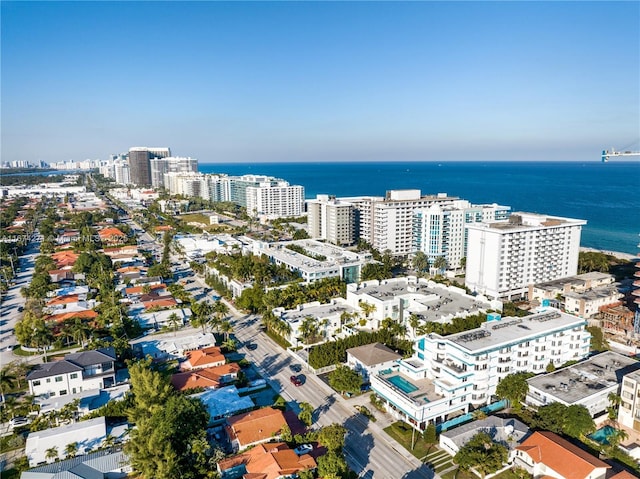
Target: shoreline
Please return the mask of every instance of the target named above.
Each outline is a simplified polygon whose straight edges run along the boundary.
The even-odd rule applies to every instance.
[[[612,251],[596,249],[597,248],[583,247],[582,246],[579,248],[581,252],[594,252],[601,253],[613,256],[620,259],[631,261],[637,260],[639,255],[635,255],[627,253],[621,252]]]

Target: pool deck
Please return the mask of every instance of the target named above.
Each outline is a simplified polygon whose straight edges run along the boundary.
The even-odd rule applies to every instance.
[[[635,448],[640,448],[640,432],[636,431],[621,424],[607,419],[604,421],[596,424],[596,431],[606,426],[610,426],[614,428],[624,430],[628,434],[628,438],[620,442],[620,446],[628,450],[631,450]]]
[[[395,389],[399,389],[407,396],[415,401],[424,401],[425,399],[430,402],[442,399],[442,396],[436,394],[434,385],[432,381],[427,379],[422,379],[417,381],[410,378],[395,370],[385,374],[382,373],[378,376],[385,379],[389,385]],[[396,376],[400,377],[408,382],[418,388],[418,389],[410,393],[405,392],[389,381],[389,378],[396,377]]]

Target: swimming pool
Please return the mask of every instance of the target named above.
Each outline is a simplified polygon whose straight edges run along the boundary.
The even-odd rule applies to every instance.
[[[609,425],[606,425],[595,432],[589,436],[592,439],[601,444],[605,445],[609,444],[608,438],[613,435],[616,430],[615,428]]]
[[[419,389],[419,388],[411,383],[400,376],[393,376],[389,378],[388,377],[388,381],[395,385],[405,393],[409,394]]]

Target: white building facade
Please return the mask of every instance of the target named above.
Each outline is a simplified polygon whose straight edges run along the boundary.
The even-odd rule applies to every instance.
[[[577,273],[581,231],[587,221],[529,213],[513,213],[508,220],[489,223],[475,223],[466,225],[468,232],[468,250],[467,255],[465,285],[473,291],[494,298],[517,298],[525,296],[528,292],[529,285],[574,275]]]
[[[387,403],[390,413],[422,431],[430,421],[439,423],[451,417],[491,403],[499,382],[507,375],[520,372],[542,373],[550,362],[558,366],[570,360],[580,360],[588,355],[591,335],[586,330],[586,321],[550,308],[522,318],[506,318],[485,323],[479,328],[444,337],[436,334],[427,335],[417,339],[414,354],[410,359],[400,361],[394,369],[371,377],[372,389]]]
[[[434,263],[437,257],[444,257],[447,263],[448,270],[462,267],[461,260],[467,256],[467,238],[465,225],[473,223],[506,220],[509,215],[510,207],[495,204],[489,205],[473,205],[465,200],[455,200],[449,205],[434,204],[428,208],[415,209],[413,221],[413,252],[422,251],[429,260],[430,264]]]
[[[333,244],[341,246],[347,246],[352,245],[355,241],[355,213],[354,206],[350,203],[340,200],[328,195],[317,195],[316,200],[307,200],[307,217],[309,234],[310,238],[325,240]]]
[[[301,216],[304,212],[304,186],[291,186],[287,181],[279,181],[275,184],[272,182],[266,182],[257,186],[250,186],[246,188],[246,204],[247,212],[250,216],[271,219]]]

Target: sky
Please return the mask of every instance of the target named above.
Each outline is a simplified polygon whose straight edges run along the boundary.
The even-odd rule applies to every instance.
[[[640,150],[640,2],[302,2],[15,2],[1,1],[1,161],[57,161],[105,158],[135,146],[170,147],[174,156],[191,156],[203,163],[298,161],[452,161],[457,160],[598,161],[603,148]]]

